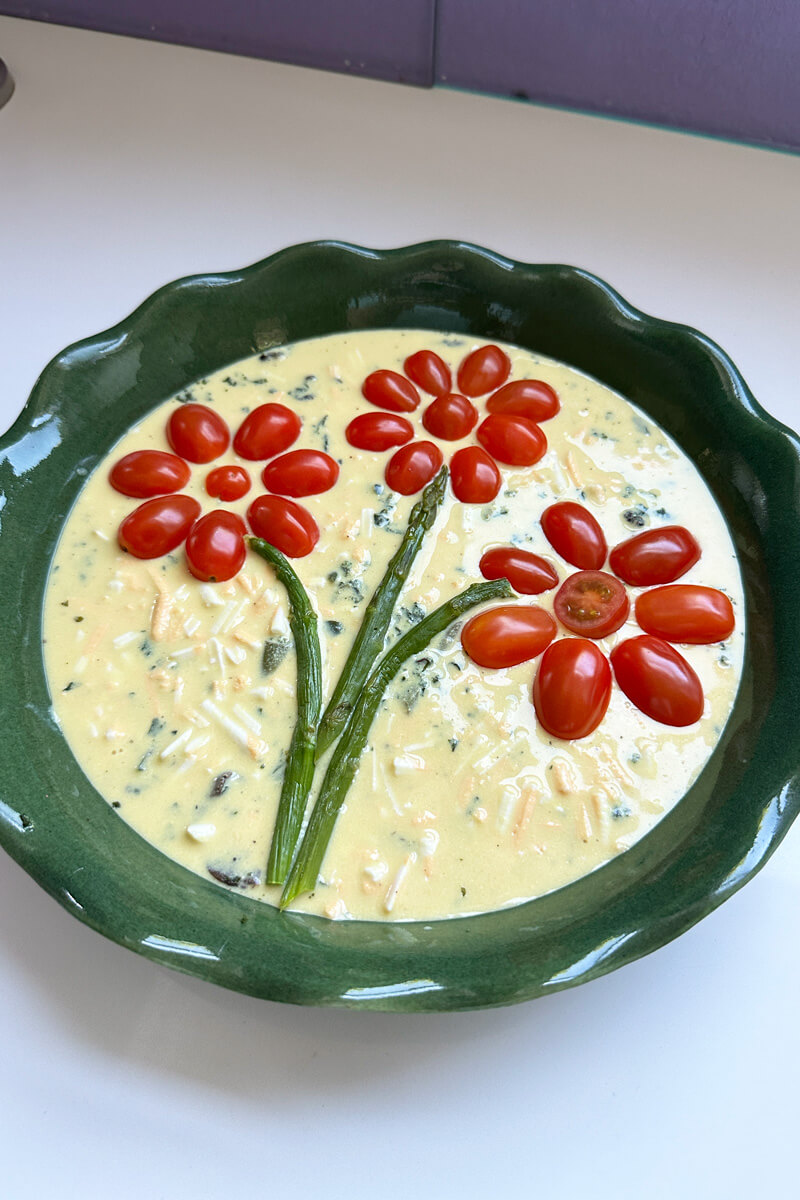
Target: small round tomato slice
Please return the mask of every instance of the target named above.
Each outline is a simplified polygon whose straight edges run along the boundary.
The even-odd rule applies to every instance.
[[[478,428],[476,436],[481,445],[498,461],[506,464],[518,466],[531,466],[542,458],[547,449],[547,440],[539,426],[522,417],[507,413],[496,413],[488,416]]]
[[[268,542],[289,558],[303,558],[310,553],[319,540],[320,532],[315,520],[306,509],[292,501],[273,495],[261,495],[252,502],[246,514],[252,533]]]
[[[201,514],[201,507],[197,499],[181,494],[149,499],[139,506],[122,521],[117,535],[120,547],[138,558],[149,559],[162,556],[175,550],[186,538],[193,524]]]
[[[226,502],[230,502],[240,499],[249,491],[251,484],[249,473],[242,467],[237,465],[224,465],[216,468],[209,472],[206,478],[205,484],[208,495]]]
[[[333,487],[339,477],[339,467],[336,461],[324,452],[308,449],[299,449],[283,454],[266,465],[262,473],[262,480],[269,491],[282,495],[301,497],[323,493]]]
[[[614,573],[633,586],[645,586],[672,583],[686,573],[701,557],[700,546],[689,530],[682,526],[672,525],[645,531],[616,546],[611,552],[609,564]]]
[[[204,405],[193,403],[182,404],[173,411],[167,423],[167,439],[177,455],[193,463],[206,463],[219,456],[227,449],[230,442],[230,435],[227,425],[217,412]]]
[[[733,607],[727,595],[715,588],[685,584],[672,584],[651,589],[638,597],[635,607],[637,622],[645,632],[671,642],[690,644],[710,644],[726,640],[735,628],[735,617]]]
[[[404,363],[404,370],[407,376],[420,388],[427,393],[437,397],[448,393],[451,388],[451,373],[449,367],[439,355],[430,350],[421,350],[407,357]]]
[[[399,373],[385,369],[379,369],[367,376],[362,386],[362,393],[366,399],[377,407],[394,412],[410,412],[415,410],[420,402],[419,394],[411,382]]]
[[[262,460],[284,452],[295,442],[300,433],[302,424],[299,416],[286,406],[278,403],[267,403],[257,407],[246,416],[236,433],[233,443],[234,451],[241,457],[251,461]]]
[[[554,599],[554,611],[560,622],[572,632],[593,639],[603,638],[619,629],[629,617],[630,604],[626,589],[613,575],[600,571],[580,571],[569,576],[561,586]]]
[[[485,504],[493,500],[497,495],[502,484],[502,476],[494,461],[480,446],[467,446],[455,452],[450,461],[450,478],[453,491],[457,499],[463,503]]]
[[[560,739],[571,740],[589,736],[598,726],[606,713],[611,693],[612,676],[608,660],[594,643],[580,638],[563,638],[550,645],[542,657],[534,683],[533,700],[538,719],[548,733]]]
[[[517,593],[532,595],[540,594],[553,588],[558,584],[558,575],[550,563],[545,559],[528,551],[515,547],[498,547],[486,552],[480,560],[479,568],[483,577],[489,580],[505,577]]]
[[[423,425],[429,433],[443,440],[457,440],[467,436],[479,421],[479,415],[474,405],[465,397],[454,392],[439,397],[428,406],[423,415]]]
[[[246,555],[246,545],[244,539],[246,527],[242,518],[233,512],[216,510],[200,518],[192,527],[186,539],[186,553],[189,570],[199,580],[221,582],[231,579],[243,566]]]
[[[558,395],[552,387],[543,381],[527,379],[508,382],[492,395],[487,402],[488,413],[504,413],[517,415],[537,423],[554,417],[560,411],[560,403]]]
[[[623,641],[611,652],[611,659],[617,683],[631,702],[653,720],[671,726],[682,727],[695,723],[702,716],[704,701],[702,686],[696,672],[676,649],[660,638],[645,634]]]
[[[556,633],[556,624],[551,615],[544,610],[532,605],[505,605],[480,613],[465,623],[461,635],[461,644],[467,655],[480,666],[495,669],[517,665],[537,657],[549,645]]]
[[[443,458],[442,452],[434,443],[427,441],[411,442],[397,450],[388,463],[385,470],[385,481],[392,490],[404,495],[410,495],[419,491],[432,480],[442,466]]]
[[[399,415],[387,412],[364,413],[352,420],[346,428],[346,437],[349,443],[356,448],[371,451],[382,451],[405,444],[412,439],[414,432],[413,427],[407,419]]]
[[[188,482],[191,472],[189,465],[182,459],[170,453],[154,450],[141,450],[127,454],[114,465],[109,476],[110,484],[120,493],[137,499],[178,492]]]
[[[541,525],[546,537],[555,550],[569,563],[583,570],[599,570],[604,564],[607,552],[607,544],[601,528],[594,516],[584,506],[572,501],[554,503],[543,511],[541,518]]]
[[[495,389],[505,382],[511,370],[511,363],[505,352],[495,345],[488,345],[479,348],[469,354],[461,363],[458,369],[457,380],[460,392],[469,397],[477,397]]]

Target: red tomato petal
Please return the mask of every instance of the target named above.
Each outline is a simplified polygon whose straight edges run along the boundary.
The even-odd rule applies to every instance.
[[[734,630],[735,624],[734,610],[729,597],[717,589],[697,585],[673,584],[654,588],[638,597],[635,608],[637,621],[645,632],[671,642],[690,644],[710,644],[726,640]]]
[[[592,514],[580,504],[568,500],[551,505],[541,515],[541,525],[546,537],[555,550],[569,563],[583,570],[599,570],[605,561],[607,550],[606,540],[600,526]]]
[[[170,453],[154,450],[142,450],[128,453],[112,467],[108,481],[120,493],[137,499],[178,492],[189,481],[191,469],[184,460]]]
[[[556,624],[549,612],[532,605],[504,605],[480,613],[469,620],[462,629],[461,644],[468,656],[481,667],[498,669],[520,664],[536,657],[549,645],[556,633]]]
[[[246,528],[240,516],[229,511],[217,510],[203,516],[193,525],[186,539],[186,549],[187,563],[192,574],[200,580],[222,582],[234,577],[244,564],[246,553],[244,538]]]
[[[701,557],[701,549],[695,538],[687,528],[673,525],[647,530],[616,546],[611,552],[609,563],[612,570],[624,581],[634,586],[644,586],[672,583],[688,571]]]
[[[434,477],[441,468],[443,460],[442,452],[434,443],[427,441],[411,442],[396,451],[385,468],[385,481],[391,489],[404,495],[411,495],[423,489]]]
[[[558,585],[558,575],[550,563],[545,559],[528,551],[514,547],[500,547],[487,551],[481,558],[479,568],[485,579],[506,578],[513,588],[519,593],[531,595],[547,591]]]
[[[561,408],[558,394],[551,386],[540,380],[525,379],[508,382],[492,395],[487,402],[487,410],[491,413],[504,413],[517,415],[537,423],[555,416]]]
[[[250,461],[263,460],[286,451],[296,440],[300,433],[302,423],[300,417],[292,410],[286,406],[278,403],[268,403],[259,406],[247,415],[239,427],[234,438],[233,447],[237,454]]]
[[[547,732],[558,738],[570,740],[588,736],[597,728],[606,712],[610,698],[612,678],[608,660],[594,643],[580,638],[565,638],[552,643],[542,657],[534,684],[533,695],[534,705],[538,719]]]
[[[488,503],[496,497],[502,484],[502,475],[493,460],[481,447],[469,446],[456,451],[450,462],[450,475],[452,488],[457,499],[464,503]]]
[[[422,350],[407,357],[404,363],[404,370],[407,376],[422,390],[434,396],[438,396],[448,393],[451,387],[451,373],[449,367],[439,355],[430,350]]]
[[[395,412],[410,412],[415,410],[420,402],[419,394],[412,384],[403,376],[391,370],[381,369],[371,373],[364,381],[361,391],[366,399],[377,407]]]
[[[383,451],[404,444],[413,438],[414,430],[410,422],[402,416],[386,412],[360,414],[350,422],[346,429],[346,437],[349,443],[359,449],[370,451]]]
[[[252,532],[272,545],[289,558],[302,558],[310,553],[319,540],[320,532],[315,520],[305,508],[292,501],[273,495],[261,495],[251,503],[247,515]]]
[[[622,642],[612,651],[611,660],[618,685],[632,703],[653,720],[673,727],[682,727],[695,723],[702,716],[704,704],[703,690],[699,678],[690,665],[671,645],[659,638],[645,634]]]
[[[227,449],[230,442],[230,435],[227,425],[217,412],[207,406],[193,403],[186,403],[178,406],[169,417],[167,424],[167,438],[173,450],[181,457],[193,463],[206,463],[219,456]]]
[[[542,458],[547,449],[547,440],[539,426],[522,417],[506,413],[496,413],[487,417],[478,428],[476,436],[483,447],[500,463],[518,466],[531,466]]]
[[[268,490],[282,495],[301,497],[323,493],[333,487],[339,477],[339,465],[334,459],[321,451],[306,449],[297,449],[276,458],[265,467],[262,473],[262,479]]]
[[[457,379],[460,392],[469,397],[480,396],[500,386],[507,378],[511,369],[511,363],[505,352],[495,345],[487,345],[474,350],[463,360],[458,369]]]
[[[121,548],[138,558],[147,559],[160,557],[173,551],[183,542],[201,512],[201,506],[194,498],[184,495],[170,495],[147,500],[126,517],[119,527],[118,538]]]

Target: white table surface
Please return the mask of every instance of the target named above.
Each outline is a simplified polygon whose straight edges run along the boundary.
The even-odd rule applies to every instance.
[[[299,1009],[247,998],[171,973],[111,944],[75,921],[0,852],[0,995],[2,1002],[0,1189],[4,1197],[135,1198],[289,1195],[412,1197],[527,1196],[703,1200],[795,1193],[800,955],[800,827],[749,885],[683,937],[653,955],[589,985],[510,1009],[465,1014],[416,1016]],[[797,347],[800,304],[800,157],[466,94],[422,91],[255,61],[0,18],[0,52],[17,81],[16,95],[0,117],[0,429],[12,423],[42,366],[65,344],[115,323],[159,285],[183,274],[237,268],[294,242],[331,236],[383,248],[439,236],[470,239],[523,260],[571,262],[599,273],[644,311],[698,326],[730,352],[765,408],[797,428],[800,423]]]

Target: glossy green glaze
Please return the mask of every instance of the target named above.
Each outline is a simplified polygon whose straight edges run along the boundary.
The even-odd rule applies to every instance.
[[[465,1009],[518,1002],[590,979],[654,950],[689,927],[747,882],[779,842],[798,810],[800,655],[796,611],[800,571],[800,444],[761,410],[727,356],[700,333],[640,314],[598,278],[569,267],[524,265],[467,244],[437,242],[382,253],[330,242],[294,247],[239,273],[185,279],[162,288],[119,326],[67,349],[45,369],[20,419],[0,442],[0,606],[7,650],[0,685],[3,718],[0,840],[11,855],[74,915],[107,936],[161,963],[241,991],[286,1002],[400,1010]],[[404,925],[330,921],[284,913],[228,892],[172,863],[138,837],[87,783],[53,721],[41,654],[41,608],[48,567],[63,521],[87,474],[134,420],[198,377],[263,348],[331,332],[389,326],[454,330],[517,343],[572,364],[628,396],[661,423],[696,461],[729,520],[743,569],[748,606],[748,647],[743,684],[724,738],[696,785],[668,817],[634,847],[585,879],[524,906],[474,918]]]

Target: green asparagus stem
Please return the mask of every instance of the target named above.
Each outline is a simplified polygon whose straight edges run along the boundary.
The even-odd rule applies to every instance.
[[[357,771],[373,721],[387,687],[405,661],[425,649],[433,637],[447,629],[456,619],[471,608],[486,601],[513,597],[514,593],[505,578],[473,585],[462,593],[441,605],[400,638],[387,652],[371,673],[355,703],[344,730],[333,752],[297,856],[289,873],[280,902],[283,909],[298,896],[314,888],[341,807]]]
[[[288,594],[290,607],[289,620],[294,639],[297,663],[297,719],[289,747],[267,868],[266,882],[273,884],[284,883],[295,853],[314,773],[316,735],[322,697],[321,658],[316,615],[303,585],[285,556],[265,540],[249,537],[250,548],[272,565]]]
[[[444,466],[424,491],[422,496],[412,509],[403,539],[371,599],[338,681],[321,720],[317,738],[316,758],[320,757],[342,731],[351,713],[374,662],[383,649],[385,637],[397,599],[426,534],[433,524],[444,495],[448,470]]]

